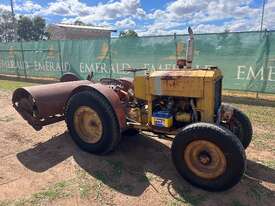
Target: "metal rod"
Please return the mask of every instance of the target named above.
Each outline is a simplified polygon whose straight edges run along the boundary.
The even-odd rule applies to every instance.
[[[265,5],[266,1],[264,0],[263,1],[262,6],[261,19],[260,30],[262,33],[263,27],[264,15],[265,9]],[[259,93],[257,90],[256,95],[256,99],[259,99]]]
[[[192,27],[188,27],[189,38],[188,43],[186,55],[186,64],[187,62],[186,66],[187,68],[191,68],[192,66],[193,57],[194,53],[194,44],[193,46],[194,38],[193,32],[191,28]]]
[[[61,70],[61,78],[63,75],[63,61],[61,53],[61,49],[60,40],[56,41],[58,42],[58,48],[59,62]]]
[[[38,49],[40,50],[36,49],[24,49],[24,51],[28,51],[39,52],[49,52],[49,51],[58,53],[58,50],[43,49]],[[0,52],[5,52],[9,51],[9,49],[0,49]],[[20,53],[21,49],[14,49],[12,50],[18,52],[19,51]]]
[[[260,31],[262,31],[263,27],[264,16],[265,6],[266,1],[264,0],[263,0],[262,7],[261,21]]]
[[[15,23],[15,18],[14,7],[13,0],[10,0],[11,7],[12,17],[13,24],[14,34],[14,41],[18,40],[17,39],[17,31]]]
[[[109,64],[110,68],[109,75],[111,79],[112,77],[112,52],[111,54],[112,50],[111,43],[111,39],[109,36],[108,40],[108,44],[109,52],[108,51],[109,55],[109,62],[110,66]]]
[[[176,50],[176,62],[178,59],[178,46],[177,39],[177,35],[178,34],[174,33],[174,38]]]
[[[20,40],[20,45],[22,57],[24,71],[24,75],[26,79],[27,77],[27,73],[26,69],[25,58],[23,46],[23,42],[21,41]]]

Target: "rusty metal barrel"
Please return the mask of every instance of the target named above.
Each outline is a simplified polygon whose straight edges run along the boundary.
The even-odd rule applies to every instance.
[[[12,99],[13,105],[16,110],[35,130],[40,130],[43,126],[64,120],[65,107],[69,97],[74,89],[82,85],[86,85],[93,84],[92,82],[87,80],[81,81],[73,81],[57,83],[27,87],[19,88],[14,91]]]

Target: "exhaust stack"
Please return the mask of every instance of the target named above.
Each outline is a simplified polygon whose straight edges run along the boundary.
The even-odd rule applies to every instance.
[[[189,38],[188,43],[187,51],[186,56],[186,66],[188,69],[192,68],[192,64],[194,51],[194,45],[193,45],[194,40],[193,29],[192,31],[191,27],[188,27]]]

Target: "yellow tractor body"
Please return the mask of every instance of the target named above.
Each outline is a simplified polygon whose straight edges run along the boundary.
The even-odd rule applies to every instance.
[[[205,122],[214,123],[216,119],[216,115],[221,104],[222,72],[217,68],[209,68],[207,69],[190,69],[182,70],[178,69],[169,71],[156,71],[144,76],[136,76],[134,79],[134,94],[136,98],[147,102],[148,106],[148,112],[147,121],[143,121],[143,126],[151,124],[154,105],[154,100],[162,96],[169,97],[176,97],[178,101],[187,102],[190,98],[194,99],[196,111],[200,114],[200,121]],[[181,117],[177,116],[179,118],[177,119],[184,118],[183,120],[191,120],[189,115],[185,115],[181,112]],[[168,127],[172,127],[170,123]]]

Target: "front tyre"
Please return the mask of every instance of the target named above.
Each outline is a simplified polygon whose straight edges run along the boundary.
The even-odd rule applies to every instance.
[[[120,138],[120,131],[119,124],[117,120],[112,107],[103,95],[95,91],[82,91],[72,96],[68,102],[66,110],[66,121],[68,129],[72,138],[79,147],[84,150],[91,153],[100,154],[105,154],[113,150],[119,142]]]
[[[184,128],[181,132],[176,135],[172,145],[172,158],[176,168],[182,177],[192,184],[206,190],[215,191],[224,191],[236,185],[240,180],[245,170],[246,162],[245,152],[241,143],[231,131],[221,128],[215,125],[207,123],[195,123]]]

